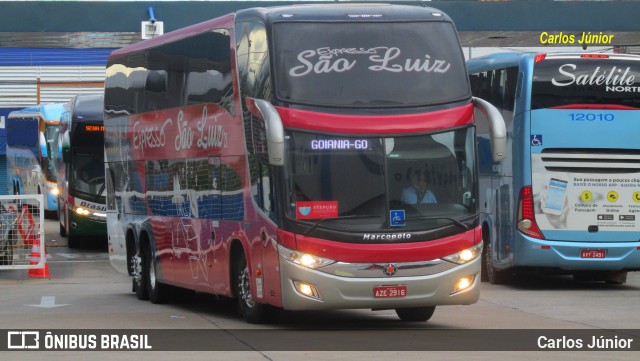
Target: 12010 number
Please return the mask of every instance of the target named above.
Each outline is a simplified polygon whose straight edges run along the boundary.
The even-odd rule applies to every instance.
[[[614,114],[610,113],[570,113],[571,120],[574,121],[613,121],[615,118]]]

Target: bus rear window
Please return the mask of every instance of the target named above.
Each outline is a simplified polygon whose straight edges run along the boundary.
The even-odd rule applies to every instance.
[[[283,22],[274,25],[273,30],[276,77],[276,91],[278,99],[287,102],[325,106],[346,107],[372,107],[425,106],[462,100],[470,97],[468,82],[465,75],[464,58],[453,26],[446,22],[405,22],[401,23],[381,22],[362,23],[356,26],[350,23]]]
[[[532,88],[531,109],[572,107],[611,106],[627,109],[640,108],[640,62],[616,59],[548,59],[534,65]]]

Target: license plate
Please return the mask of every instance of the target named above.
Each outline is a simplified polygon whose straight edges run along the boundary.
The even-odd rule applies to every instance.
[[[399,298],[407,296],[407,290],[406,286],[378,286],[373,289],[374,298]]]
[[[606,256],[606,249],[582,249],[581,252],[581,258],[605,258]]]

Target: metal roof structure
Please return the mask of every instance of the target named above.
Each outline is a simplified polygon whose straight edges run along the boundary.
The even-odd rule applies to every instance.
[[[164,31],[168,32],[245,8],[310,3],[309,1],[213,1],[0,1],[0,48],[118,48],[141,40],[141,22],[149,20],[153,16],[164,24]],[[541,46],[544,33],[554,35],[574,35],[578,40],[584,33],[612,35],[610,46],[640,46],[640,22],[636,19],[640,11],[640,1],[587,1],[515,0],[511,1],[436,0],[432,1],[386,1],[390,3],[410,4],[437,8],[449,15],[456,24],[463,46],[475,47],[492,46]],[[319,0],[311,3],[332,2]]]

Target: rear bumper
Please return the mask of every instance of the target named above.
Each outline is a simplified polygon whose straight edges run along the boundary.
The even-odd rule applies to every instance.
[[[558,268],[568,270],[606,270],[610,271],[623,270],[640,270],[640,242],[574,242],[542,240],[521,236],[513,261],[513,266]],[[595,250],[606,250],[606,257],[597,259],[589,258],[581,258],[582,249]]]

